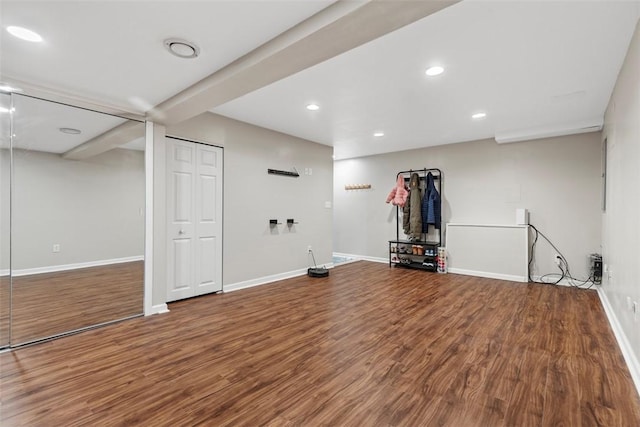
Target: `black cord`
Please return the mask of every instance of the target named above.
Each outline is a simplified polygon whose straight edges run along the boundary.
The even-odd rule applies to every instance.
[[[540,231],[532,224],[528,226],[533,229],[535,233],[534,240],[531,247],[531,252],[528,265],[528,276],[529,282],[544,284],[558,285],[563,279],[568,278],[569,284],[573,287],[584,289],[591,289],[592,286],[596,284],[594,275],[592,274],[586,279],[584,281],[576,278],[571,275],[569,265],[566,259],[559,249]],[[561,273],[549,273],[541,276],[539,281],[534,281],[531,275],[531,269],[536,245],[539,235],[545,239],[557,253],[559,258],[558,268],[560,269]],[[559,276],[558,280],[554,282],[548,282],[544,281],[544,277]],[[587,287],[583,286],[590,281],[592,283]],[[574,281],[583,283],[575,284]]]

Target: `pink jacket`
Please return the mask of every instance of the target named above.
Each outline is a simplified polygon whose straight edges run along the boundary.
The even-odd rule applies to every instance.
[[[409,193],[405,187],[404,183],[404,179],[402,175],[398,175],[397,184],[392,190],[389,194],[386,200],[386,203],[392,202],[392,204],[397,206],[404,207]]]

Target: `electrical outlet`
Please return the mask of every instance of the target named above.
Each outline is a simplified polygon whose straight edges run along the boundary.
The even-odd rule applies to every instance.
[[[60,244],[53,244],[52,248],[52,252],[55,253],[61,252],[60,251]]]
[[[633,301],[633,305],[634,319],[635,322],[639,322],[640,320],[640,307],[637,301]]]
[[[310,245],[309,244],[307,249],[308,253],[311,253],[312,251],[312,246]]]
[[[627,304],[627,308],[629,311],[633,311],[633,304],[632,300],[630,296],[629,295],[626,299]]]
[[[561,255],[556,253],[554,259],[555,264],[558,266],[560,266],[562,257],[561,259]]]

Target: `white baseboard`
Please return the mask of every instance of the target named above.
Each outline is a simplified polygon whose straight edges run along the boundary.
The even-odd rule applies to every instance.
[[[144,260],[144,255],[136,256],[112,259],[92,261],[79,263],[31,268],[27,269],[13,270],[12,276],[16,277],[30,275],[48,273],[71,270],[107,265],[124,263]]]
[[[500,273],[486,272],[455,268],[448,268],[448,272],[454,274],[468,275],[472,276],[503,280],[528,283],[528,278],[524,276],[503,274]]]
[[[301,276],[306,275],[308,269],[306,268],[292,271],[271,275],[249,280],[226,285],[223,285],[223,292],[230,292],[262,285],[278,281]],[[333,263],[327,263],[322,265],[329,269],[334,267]]]
[[[332,255],[335,259],[335,257],[344,258],[348,258],[348,259],[339,263],[339,265],[342,265],[351,263],[359,261],[360,259],[353,255],[343,253],[333,252]]]
[[[597,291],[604,309],[606,315],[608,319],[624,358],[626,362],[637,391],[640,395],[640,363],[637,355],[635,355],[626,335],[619,322],[605,292],[601,287],[597,287]]]
[[[373,262],[384,263],[389,264],[389,259],[387,258],[373,257],[362,255],[350,254],[335,252],[334,251],[333,256],[349,258],[353,259],[344,263],[354,262],[363,260]]]
[[[144,315],[147,316],[157,314],[167,313],[170,311],[166,303],[162,303],[164,304],[153,305],[150,311],[149,312],[145,312]]]

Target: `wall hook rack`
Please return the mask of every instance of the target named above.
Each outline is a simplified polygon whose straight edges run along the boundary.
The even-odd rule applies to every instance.
[[[367,189],[371,189],[371,184],[357,184],[355,185],[345,185],[345,190],[349,191],[350,190],[356,190]]]
[[[277,219],[270,219],[269,221],[269,225],[272,227],[283,224],[281,223],[279,223]]]
[[[290,227],[295,224],[298,224],[298,222],[297,222],[293,219],[287,219],[287,225]]]

